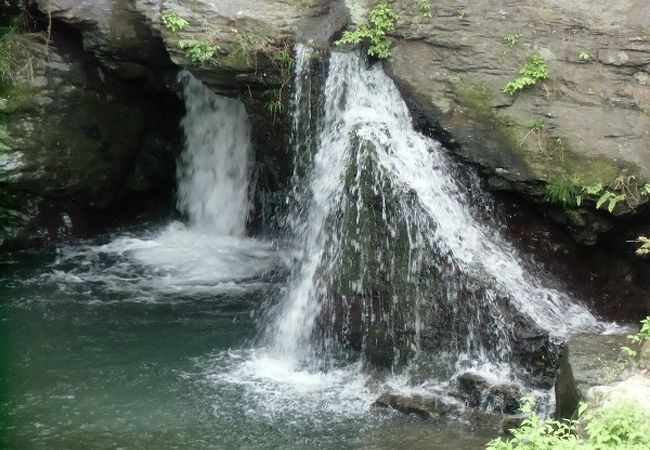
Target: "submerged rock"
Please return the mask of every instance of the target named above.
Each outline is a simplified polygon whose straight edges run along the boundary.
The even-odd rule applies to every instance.
[[[491,385],[487,379],[477,374],[467,372],[457,377],[458,388],[457,395],[466,402],[466,405],[473,408],[479,408],[487,412],[502,414],[513,414],[517,413],[520,407],[520,400],[522,393],[519,386],[512,384],[503,384]]]
[[[442,401],[438,398],[434,397],[429,398],[417,395],[413,396],[405,396],[396,394],[384,393],[372,404],[375,406],[394,409],[404,414],[413,414],[425,419],[435,415],[445,415],[453,409],[450,405]]]

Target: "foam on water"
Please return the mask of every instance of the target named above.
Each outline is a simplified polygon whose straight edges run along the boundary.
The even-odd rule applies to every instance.
[[[46,276],[62,283],[59,288],[87,288],[91,286],[109,293],[114,293],[133,301],[154,301],[174,295],[187,297],[242,293],[248,291],[262,288],[272,281],[272,276],[283,264],[281,254],[273,243],[252,239],[243,239],[226,236],[215,236],[194,231],[181,223],[174,222],[160,232],[142,236],[119,236],[105,245],[77,245],[60,248],[54,266],[54,272]]]

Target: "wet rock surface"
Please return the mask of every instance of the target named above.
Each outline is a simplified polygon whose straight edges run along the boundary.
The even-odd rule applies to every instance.
[[[434,416],[444,415],[455,409],[450,405],[435,397],[427,398],[419,395],[411,396],[407,396],[396,394],[384,393],[374,402],[373,406],[396,409],[395,410],[408,415],[412,414],[424,419]]]
[[[621,174],[635,174],[646,180],[650,177],[650,159],[646,150],[650,142],[650,85],[646,77],[650,62],[650,41],[648,37],[650,13],[644,0],[625,0],[612,7],[603,7],[608,2],[583,0],[569,3],[556,0],[509,2],[504,0],[475,2],[469,7],[461,1],[449,0],[433,3],[433,17],[425,18],[407,1],[392,2],[403,16],[395,34],[403,39],[396,41],[389,71],[415,107],[459,145],[457,150],[471,161],[479,164],[498,177],[510,181],[509,188],[534,191],[536,182],[578,174],[584,183],[593,180],[608,183]],[[514,96],[504,94],[501,89],[515,77],[531,53],[539,54],[547,60],[551,79]],[[529,124],[536,119],[545,125],[540,139],[524,139]],[[504,39],[506,35],[517,36],[514,44],[508,44]],[[555,148],[551,143],[561,137],[562,148]],[[580,52],[588,52],[589,58],[580,58]]]
[[[483,394],[481,405],[484,409],[504,414],[514,414],[518,412],[520,407],[520,400],[522,396],[522,392],[518,386],[510,384],[501,384],[489,387]]]
[[[480,405],[483,393],[490,385],[487,379],[479,375],[469,372],[459,376],[457,379],[458,385],[458,393],[461,398],[466,401],[469,406],[476,407]]]

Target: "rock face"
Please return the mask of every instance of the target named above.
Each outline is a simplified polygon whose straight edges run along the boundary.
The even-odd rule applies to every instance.
[[[595,386],[588,391],[587,400],[593,404],[605,404],[617,402],[630,402],[637,403],[645,410],[646,414],[650,415],[650,377],[646,374],[635,374],[627,378],[610,386]]]
[[[55,238],[59,228],[72,226],[69,213],[83,209],[100,210],[108,208],[128,192],[138,193],[171,190],[173,178],[176,153],[179,147],[178,123],[183,110],[176,96],[169,91],[167,96],[143,93],[139,85],[125,83],[85,59],[74,33],[56,28],[54,38],[46,54],[34,56],[33,73],[18,80],[15,85],[2,92],[0,103],[0,242],[25,236],[29,227],[33,228],[29,237]],[[47,227],[40,227],[35,219],[54,211],[59,215],[58,224],[43,216],[41,222],[51,222]]]
[[[590,163],[603,159],[601,181],[625,168],[646,178],[650,177],[650,156],[646,150],[650,142],[650,86],[647,81],[650,64],[650,42],[648,37],[650,13],[644,1],[624,0],[611,9],[601,7],[608,2],[543,0],[517,2],[516,6],[506,1],[475,1],[462,19],[458,15],[465,3],[449,0],[435,3],[433,18],[425,19],[408,12],[407,2],[394,2],[408,18],[401,22],[397,33],[406,39],[396,43],[390,67],[395,78],[426,115],[436,119],[464,144],[460,150],[474,161],[500,171],[499,175],[517,181],[544,179],[554,170],[581,170],[592,176]],[[486,143],[483,135],[472,131],[471,113],[510,117],[512,131],[522,131],[534,119],[543,120],[551,135],[565,138],[566,149],[579,159],[544,154],[534,138],[520,149],[511,149],[505,141],[493,147],[491,142]],[[548,61],[551,77],[550,81],[513,97],[501,92],[505,84],[515,76],[530,52],[538,53]],[[506,34],[519,34],[518,42],[511,47],[503,40]],[[580,60],[580,51],[591,52],[588,61]],[[471,145],[479,139],[482,145]]]
[[[40,0],[33,2],[46,27],[53,28],[48,56],[38,55],[35,76],[26,77],[13,91],[2,95],[0,110],[2,117],[0,132],[0,241],[47,233],[36,218],[48,210],[58,214],[70,209],[106,209],[127,192],[147,192],[162,188],[170,190],[174,179],[175,158],[179,150],[179,122],[183,112],[175,88],[178,70],[186,67],[217,93],[241,98],[246,105],[255,130],[253,138],[257,152],[255,171],[258,203],[269,201],[259,196],[282,189],[291,174],[291,158],[287,151],[288,134],[283,111],[270,110],[268,101],[277,100],[287,103],[293,60],[293,43],[299,39],[326,46],[332,34],[347,23],[347,14],[342,5],[327,0],[216,2],[199,1]],[[210,63],[196,63],[178,46],[181,40],[193,42],[210,41],[219,49]],[[185,30],[173,32],[162,25],[162,16],[173,13],[179,14],[191,25]],[[56,231],[65,223],[48,227]]]
[[[255,194],[256,209],[275,207],[267,204],[275,198],[269,193],[284,190],[291,175],[291,157],[288,153],[289,127],[286,113],[293,70],[294,43],[298,41],[308,42],[315,47],[326,47],[334,34],[348,22],[347,12],[340,2],[332,0],[247,0],[235,2],[228,0],[209,1],[157,0],[132,1],[122,0],[81,1],[77,0],[36,0],[41,12],[80,31],[85,49],[93,55],[102,66],[123,80],[143,80],[154,86],[166,85],[179,69],[187,69],[217,94],[240,98],[244,103],[253,126],[253,141],[256,152],[255,180],[253,184],[258,188]],[[202,62],[191,56],[180,44],[211,46],[215,53]],[[163,18],[173,14],[187,21],[187,28],[172,30],[165,26]]]
[[[431,1],[431,17],[427,17],[413,0],[392,0],[388,2],[400,15],[388,70],[415,111],[437,134],[470,162],[478,164],[489,174],[493,188],[519,191],[541,203],[547,183],[570,180],[579,185],[601,183],[624,189],[631,184],[632,190],[650,180],[650,42],[649,33],[650,13],[643,0],[625,0],[612,7],[604,0],[567,2],[559,0],[524,0],[514,5],[505,0],[475,1],[469,9],[461,0]],[[271,189],[280,189],[290,173],[285,144],[288,138],[283,114],[268,105],[278,98],[286,104],[292,61],[281,62],[283,52],[293,53],[293,42],[302,41],[324,49],[351,20],[361,21],[374,1],[302,0],[183,1],[179,0],[104,0],[98,1],[36,0],[39,10],[56,21],[68,24],[81,32],[84,49],[95,57],[104,68],[123,80],[136,80],[161,87],[169,83],[172,63],[190,70],[216,93],[242,98],[254,125],[256,147],[265,150],[258,155],[259,175]],[[610,214],[595,211],[593,199],[586,199],[583,209],[558,208],[552,217],[568,226],[577,240],[591,244],[615,223]],[[541,55],[547,62],[551,78],[512,96],[502,93],[504,85],[515,78],[531,53]],[[180,42],[204,42],[216,47],[210,62],[193,62]],[[163,17],[175,13],[189,23],[183,30],[171,30],[163,25]],[[615,214],[635,212],[620,203]],[[632,203],[644,203],[648,198],[633,194]]]
[[[514,3],[506,0],[478,1],[471,4],[458,0],[432,1],[432,18],[423,17],[413,1],[397,0],[391,3],[401,16],[388,70],[415,109],[468,160],[481,166],[491,175],[493,187],[520,190],[528,195],[542,195],[544,182],[574,179],[580,184],[598,183],[610,184],[620,177],[634,175],[641,184],[650,180],[650,11],[645,0],[623,0],[610,7],[606,0],[593,1],[525,0]],[[502,93],[503,86],[516,77],[530,54],[539,54],[547,61],[550,79],[513,96]],[[576,237],[585,242],[594,242],[594,233],[610,227],[608,218],[594,219],[587,211],[563,218],[575,231]],[[511,46],[504,40],[506,35],[517,36]],[[542,129],[531,132],[533,122]]]

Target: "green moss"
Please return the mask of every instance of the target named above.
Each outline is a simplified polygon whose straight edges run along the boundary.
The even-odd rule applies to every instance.
[[[479,146],[481,141],[495,140],[499,145],[504,160],[517,161],[521,168],[528,171],[530,177],[542,180],[551,180],[568,179],[577,175],[583,184],[591,184],[599,182],[608,184],[621,175],[621,169],[616,162],[603,156],[587,156],[577,153],[571,149],[570,138],[558,139],[540,127],[531,131],[529,118],[514,118],[498,114],[493,107],[493,91],[488,85],[463,82],[458,82],[454,88],[458,103],[462,106],[462,110],[457,114],[455,119],[457,128],[471,130],[472,136],[481,136],[480,140],[476,138],[463,141],[461,136],[460,141],[465,144]],[[632,168],[634,173],[639,171]]]
[[[484,84],[464,83],[460,83],[456,86],[455,93],[460,104],[468,108],[471,108],[472,113],[486,119],[492,119],[495,115],[491,106],[493,96],[488,86]]]
[[[504,149],[502,151],[509,151],[515,154],[519,152],[519,139],[516,133],[513,120],[506,116],[498,115],[492,106],[493,100],[493,91],[487,84],[461,82],[456,84],[454,91],[460,105],[464,108],[464,112],[473,124],[469,125],[473,128],[478,127],[480,132],[497,140]]]

